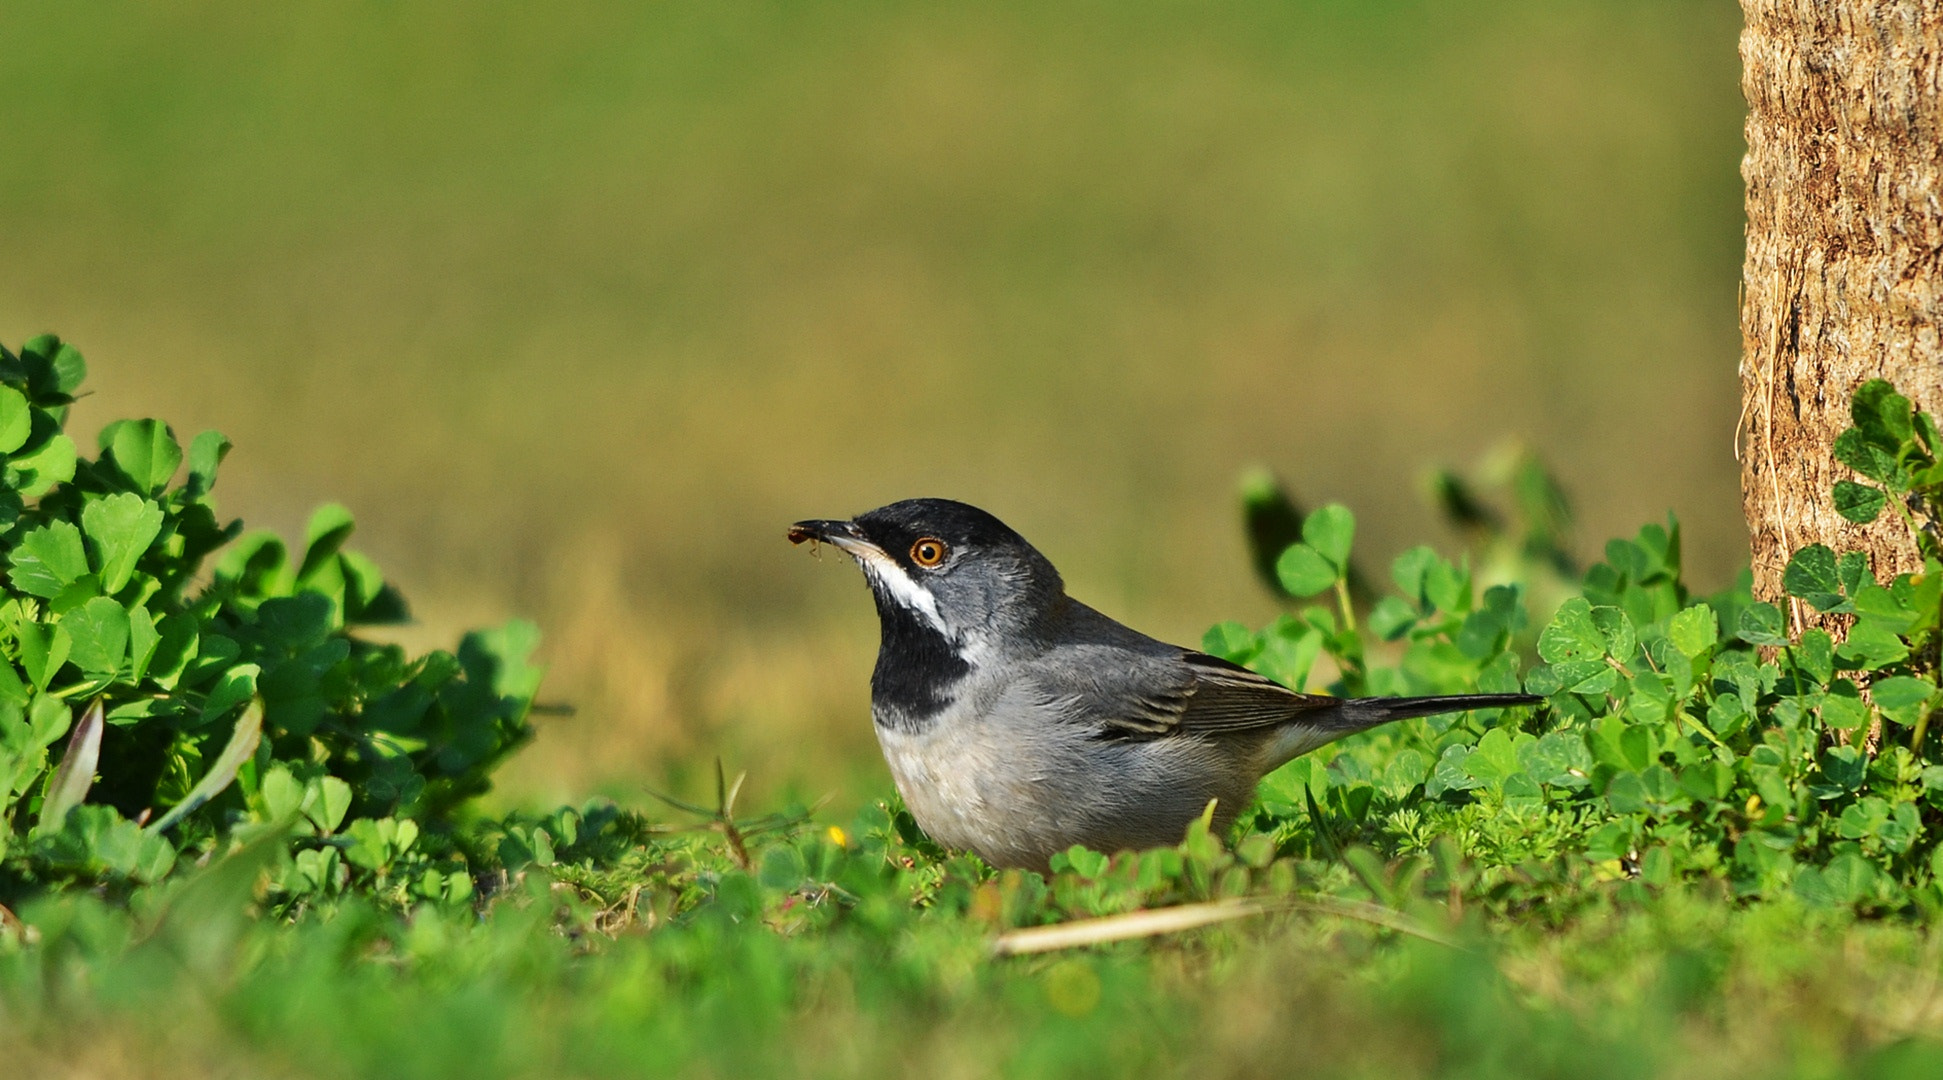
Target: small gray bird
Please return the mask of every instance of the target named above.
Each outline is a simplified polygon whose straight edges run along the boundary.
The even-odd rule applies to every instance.
[[[1344,699],[1299,693],[1228,661],[1144,636],[1066,595],[1060,574],[1040,552],[991,514],[966,504],[937,498],[897,502],[847,521],[809,520],[791,526],[789,540],[832,543],[859,563],[874,594],[881,625],[880,650],[871,680],[873,725],[898,788],[918,824],[941,846],[972,850],[994,865],[1045,870],[1051,855],[1078,843],[1102,852],[1173,845],[1213,799],[1216,822],[1224,828],[1250,800],[1260,777],[1288,760],[1348,734],[1393,720],[1464,710],[1537,704],[1540,697],[1516,694]]]

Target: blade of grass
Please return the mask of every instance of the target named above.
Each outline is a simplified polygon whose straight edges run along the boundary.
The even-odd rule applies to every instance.
[[[1052,925],[1024,928],[1000,935],[993,943],[992,954],[999,957],[1039,953],[1176,933],[1265,913],[1270,907],[1257,901],[1242,899],[1229,899],[1148,910]]]
[[[82,803],[91,788],[98,762],[104,725],[104,702],[97,697],[84,713],[71,734],[68,745],[56,772],[49,783],[35,830],[37,835],[58,830],[72,808]]]
[[[1294,908],[1320,914],[1352,919],[1376,925],[1427,941],[1461,951],[1467,951],[1458,942],[1427,927],[1394,910],[1367,902],[1329,898],[1309,898],[1292,902]]]
[[[1197,903],[1016,930],[998,936],[991,949],[996,957],[1033,954],[1178,933],[1270,912],[1295,910],[1366,922],[1464,952],[1461,945],[1398,912],[1369,903],[1324,897],[1275,902],[1239,898]]]
[[[261,698],[253,698],[238,720],[227,744],[204,776],[181,802],[148,827],[150,832],[162,832],[171,827],[225,789],[234,779],[241,766],[255,751],[260,740],[263,715]]]

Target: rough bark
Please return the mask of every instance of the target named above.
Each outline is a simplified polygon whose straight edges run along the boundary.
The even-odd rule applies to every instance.
[[[1878,577],[1919,567],[1913,543],[1893,513],[1864,528],[1847,523],[1832,508],[1830,486],[1851,474],[1831,457],[1832,441],[1849,425],[1848,400],[1854,388],[1871,377],[1888,378],[1919,407],[1943,417],[1943,187],[1943,0],[1744,0],[1743,87],[1749,106],[1743,174],[1746,186],[1747,239],[1741,312],[1743,416],[1737,446],[1757,597],[1780,599],[1782,572],[1792,552],[1810,543],[1871,552]],[[1819,622],[1811,608],[1793,606],[1795,629]]]

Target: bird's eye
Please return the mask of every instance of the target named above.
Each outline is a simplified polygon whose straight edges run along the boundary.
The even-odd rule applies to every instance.
[[[913,562],[922,567],[934,568],[942,564],[949,552],[948,545],[942,540],[932,537],[924,537],[915,542],[910,553]]]

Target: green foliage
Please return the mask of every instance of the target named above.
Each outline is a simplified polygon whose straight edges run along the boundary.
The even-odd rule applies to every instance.
[[[1301,542],[1302,512],[1280,481],[1266,469],[1256,468],[1244,474],[1240,487],[1243,532],[1249,547],[1252,564],[1258,576],[1267,587],[1285,596],[1277,567],[1278,559],[1284,551]]]
[[[801,812],[739,822],[718,807],[690,829],[661,825],[601,802],[545,815],[512,815],[475,833],[498,852],[492,890],[465,896],[454,878],[419,875],[404,887],[408,916],[357,891],[265,921],[243,915],[267,879],[380,865],[423,842],[405,825],[364,822],[352,847],[305,849],[292,861],[274,833],[117,906],[86,892],[37,898],[0,929],[0,1035],[24,1073],[91,1060],[69,1035],[192,1054],[192,1071],[219,1060],[239,1074],[411,1077],[751,1075],[1269,1075],[1296,1059],[1314,1076],[1562,1077],[1932,1075],[1943,1059],[1937,1044],[1883,1033],[1877,1009],[1920,1017],[1934,951],[1918,932],[1783,898],[1776,905],[1726,905],[1704,891],[1592,889],[1568,918],[1525,902],[1545,871],[1495,881],[1439,843],[1429,857],[1392,863],[1354,846],[1332,860],[1293,859],[1258,832],[1229,847],[1199,828],[1177,849],[1109,855],[1076,849],[1058,858],[1051,877],[990,870],[916,842],[896,804],[867,807],[848,827],[813,829]],[[1267,907],[1258,918],[1176,936],[1013,958],[992,956],[993,936],[1046,922],[1236,895]],[[265,783],[278,800],[300,800],[296,786]],[[1503,769],[1518,757],[1480,746]]]
[[[1870,483],[1842,479],[1833,486],[1834,507],[1847,519],[1863,525],[1874,521],[1885,507],[1892,507],[1904,521],[1918,550],[1928,559],[1943,559],[1943,545],[1936,534],[1937,510],[1943,499],[1943,465],[1938,465],[1939,434],[1932,416],[1915,411],[1910,401],[1885,381],[1876,378],[1856,389],[1851,402],[1852,427],[1838,437],[1833,447],[1836,458]]]
[[[1647,526],[1632,540],[1615,540],[1533,638],[1521,580],[1481,587],[1465,567],[1418,548],[1395,560],[1395,593],[1374,603],[1367,622],[1387,648],[1386,665],[1352,631],[1352,612],[1314,607],[1255,632],[1229,623],[1209,632],[1205,648],[1299,687],[1333,661],[1335,694],[1523,690],[1549,698],[1546,710],[1433,718],[1396,725],[1299,759],[1268,778],[1251,822],[1286,851],[1318,858],[1359,843],[1392,858],[1427,856],[1436,843],[1450,842],[1492,881],[1548,861],[1547,896],[1579,904],[1600,881],[1627,889],[1716,880],[1744,898],[1793,894],[1810,903],[1879,911],[1943,911],[1943,766],[1927,721],[1935,705],[1941,572],[1932,544],[1943,480],[1934,463],[1935,425],[1882,383],[1870,383],[1856,393],[1853,428],[1836,443],[1842,460],[1880,487],[1844,480],[1834,495],[1842,506],[1895,505],[1928,556],[1925,572],[1879,582],[1864,555],[1813,545],[1795,554],[1783,577],[1788,594],[1817,611],[1854,618],[1843,643],[1818,628],[1791,636],[1783,611],[1735,589],[1705,600],[1693,597],[1681,579],[1679,525]],[[1283,556],[1284,568],[1343,564],[1347,550],[1305,554],[1319,510]],[[1328,536],[1347,513],[1336,509],[1318,530]]]
[[[403,619],[404,601],[369,560],[343,548],[354,526],[342,507],[324,507],[313,516],[304,547],[292,553],[279,538],[220,521],[211,494],[229,441],[206,431],[185,451],[166,423],[151,419],[117,421],[101,430],[93,460],[78,455],[64,423],[87,370],[79,351],[43,336],[14,353],[0,348],[0,556],[7,570],[0,594],[0,900],[62,883],[127,886],[161,880],[186,856],[197,859],[265,829],[287,829],[298,864],[354,868],[341,877],[380,882],[405,853],[428,850],[408,837],[422,828],[448,832],[454,808],[486,788],[491,769],[527,737],[526,717],[539,674],[527,661],[536,637],[525,624],[467,635],[456,652],[409,657],[402,648],[360,638],[359,628]],[[443,837],[423,859],[470,881],[463,849]],[[291,897],[310,897],[323,887],[285,876]]]
[[[338,1076],[801,1072],[807,1047],[843,1045],[841,1073],[909,1072],[911,1056],[977,1045],[1007,1075],[1260,1073],[1301,1054],[1324,1075],[1652,1076],[1683,1067],[1713,1075],[1931,1075],[1943,1060],[1935,1045],[1827,1020],[1885,1007],[1916,1016],[1935,954],[1923,926],[1943,908],[1943,771],[1932,732],[1943,565],[1882,583],[1858,555],[1804,548],[1783,577],[1795,601],[1854,621],[1843,643],[1734,588],[1702,599],[1684,585],[1676,521],[1610,543],[1568,596],[1533,618],[1531,599],[1562,566],[1557,550],[1511,538],[1503,516],[1472,530],[1485,569],[1417,547],[1393,561],[1389,594],[1361,604],[1351,586],[1354,515],[1335,504],[1281,521],[1272,569],[1285,597],[1324,596],[1258,630],[1227,622],[1208,631],[1205,648],[1291,683],[1347,695],[1529,690],[1546,706],[1423,718],[1363,733],[1282,766],[1226,835],[1196,821],[1178,845],[1146,852],[1060,852],[1045,875],[994,869],[931,844],[896,800],[868,806],[846,826],[818,825],[803,808],[743,819],[719,770],[712,807],[669,798],[674,824],[600,800],[547,813],[458,820],[450,813],[518,737],[537,674],[522,662],[533,635],[518,624],[417,661],[354,636],[356,626],[403,612],[374,569],[343,548],[352,521],[339,507],[318,511],[299,555],[261,534],[230,543],[205,586],[183,553],[214,555],[231,536],[206,501],[225,443],[198,439],[183,463],[164,427],[124,424],[103,433],[101,456],[21,505],[7,534],[12,642],[0,678],[0,788],[10,800],[7,869],[21,914],[0,906],[0,1038],[40,1044],[65,1012],[40,1005],[46,986],[88,985],[94,1012],[160,1038],[184,1038],[173,1002],[193,986],[245,1067],[297,1057]],[[1047,957],[1019,956],[1035,928],[1183,907],[1259,920]],[[1874,391],[1856,417],[1914,441],[1876,451],[1913,475],[1927,422]],[[153,770],[146,824],[112,797],[145,760]],[[1879,481],[1924,528],[1938,509],[1915,481],[1898,493]],[[7,386],[37,411],[51,408],[26,379]]]

